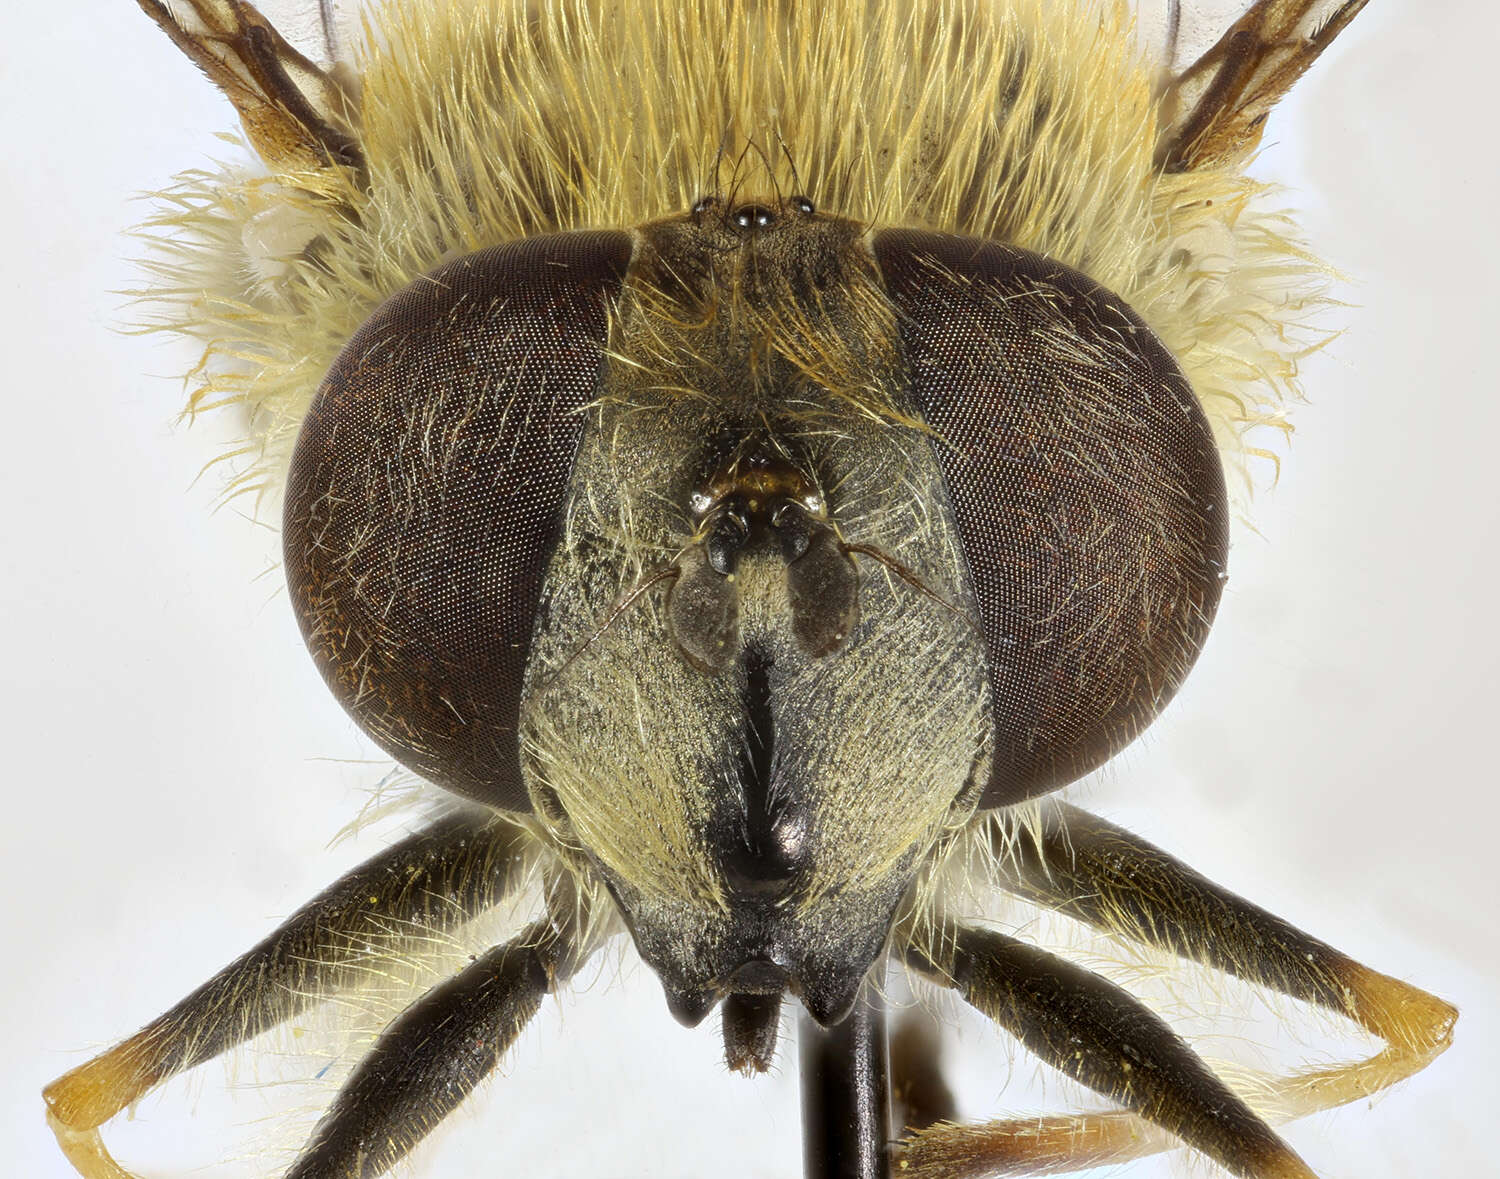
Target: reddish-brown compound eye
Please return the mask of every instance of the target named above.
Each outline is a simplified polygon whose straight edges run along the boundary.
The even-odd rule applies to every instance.
[[[593,232],[532,238],[460,258],[398,292],[372,315],[337,358],[314,401],[291,460],[284,523],[285,562],[291,597],[309,648],[335,696],[373,739],[402,763],[433,782],[493,807],[516,810],[529,808],[520,768],[517,728],[522,683],[549,554],[555,543],[588,403],[596,396],[610,309],[630,259],[630,238],[622,232]]]
[[[1059,787],[1099,766],[1138,734],[1173,696],[1207,636],[1224,580],[1228,530],[1223,475],[1211,432],[1190,386],[1169,353],[1125,303],[1076,271],[1041,256],[992,242],[907,230],[876,233],[873,246],[887,292],[895,305],[912,396],[931,428],[984,633],[995,727],[995,762],[981,805],[1000,806]]]

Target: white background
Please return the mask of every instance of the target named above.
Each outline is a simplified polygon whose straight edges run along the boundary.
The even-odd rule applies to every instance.
[[[1293,1127],[1288,1135],[1325,1179],[1487,1174],[1492,1171],[1500,920],[1496,913],[1496,517],[1497,153],[1491,108],[1499,24],[1489,0],[1385,1],[1361,16],[1273,120],[1259,174],[1288,183],[1317,248],[1347,275],[1348,333],[1305,367],[1309,393],[1280,480],[1236,538],[1229,589],[1215,634],[1186,692],[1147,739],[1074,797],[1145,833],[1215,877],[1373,965],[1446,996],[1464,1010],[1453,1051],[1391,1096]],[[5,239],[3,383],[8,410],[0,614],[7,638],[0,698],[10,783],[0,860],[5,949],[1,1115],[9,1173],[46,1178],[69,1174],[43,1126],[40,1085],[174,1001],[379,842],[325,848],[383,771],[317,680],[279,588],[274,531],[214,506],[217,475],[193,481],[230,431],[223,424],[173,425],[185,353],[120,331],[131,319],[117,291],[137,283],[123,231],[145,213],[131,196],[230,148],[212,137],[233,125],[227,105],[130,2],[11,6],[0,61],[6,156],[0,190]],[[798,1168],[794,1056],[779,1075],[749,1083],[723,1074],[715,1019],[689,1034],[670,1021],[653,978],[629,961],[607,985],[545,1007],[507,1071],[422,1157],[421,1175],[793,1176]],[[259,1118],[261,1094],[241,1089],[223,1101],[223,1071],[209,1065],[199,1081],[143,1103],[136,1122],[107,1135],[148,1176],[164,1176],[178,1129],[195,1125],[214,1158],[219,1121]],[[964,1044],[997,1060],[966,1112],[1026,1106],[994,1041],[966,1026]],[[1136,1178],[1169,1173],[1156,1161],[1122,1172]]]

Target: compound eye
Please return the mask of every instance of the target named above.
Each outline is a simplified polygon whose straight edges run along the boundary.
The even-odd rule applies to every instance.
[[[1058,787],[1095,768],[1136,736],[1169,700],[1197,657],[1219,601],[1228,549],[1224,482],[1215,444],[1197,399],[1168,351],[1124,302],[1080,273],[1042,256],[993,242],[908,230],[883,230],[872,241],[887,293],[895,305],[911,395],[937,439],[934,445],[979,614],[987,654],[996,754],[982,806],[1005,805]]]
[[[626,233],[599,232],[536,237],[460,258],[390,297],[351,339],[328,373],[303,424],[289,472],[284,524],[284,556],[291,598],[311,653],[336,697],[371,737],[402,763],[437,784],[499,809],[527,810],[517,735],[521,692],[547,561],[555,542],[588,404],[597,396],[610,305],[618,293],[632,250]]]

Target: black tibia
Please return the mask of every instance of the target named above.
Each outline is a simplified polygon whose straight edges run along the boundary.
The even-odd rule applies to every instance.
[[[1038,837],[1023,836],[997,849],[997,861],[1014,873],[1004,886],[1053,910],[1341,1014],[1391,1042],[1422,1051],[1445,1043],[1456,1013],[1444,1002],[1370,969],[1278,917],[1228,891],[1150,843],[1080,809],[1060,803],[1047,811]]]
[[[1086,970],[1000,933],[966,927],[949,927],[927,946],[908,950],[908,964],[956,991],[1046,1063],[1162,1128],[1245,1179],[1311,1179],[1312,1172],[1243,1101],[1238,1098],[1167,1024],[1124,990]]]
[[[890,1173],[890,1106],[886,1019],[883,999],[867,984],[849,1016],[826,1030],[804,1013],[799,1024],[799,1064],[801,1083],[805,1179],[887,1179]]]
[[[1282,1117],[1295,1117],[1366,1097],[1418,1071],[1449,1044],[1456,1013],[1450,1005],[1407,984],[1375,972],[1216,885],[1144,840],[1075,808],[1055,804],[1046,811],[1040,831],[1017,832],[998,825],[993,832],[995,859],[1010,874],[1005,887],[1056,911],[1346,1015],[1390,1043],[1370,1059],[1278,1079],[1273,1102]],[[901,1165],[923,1179],[974,1179],[979,1176],[1056,1174],[1120,1161],[1169,1148],[1173,1141],[1129,1113],[1052,1115],[973,1126],[935,1126],[902,1145]],[[1293,1155],[1283,1165],[1251,1174],[1306,1175],[1305,1167]],[[1157,1124],[1186,1138],[1167,1121],[1156,1116]],[[1148,1107],[1132,1106],[1141,1117],[1154,1117]]]
[[[44,1092],[54,1120],[75,1130],[98,1126],[161,1082],[273,1027],[327,995],[356,983],[407,937],[454,926],[502,900],[516,885],[528,837],[515,824],[465,814],[449,817],[391,847],[357,867],[297,911],[281,927],[131,1038],[52,1083]]]
[[[411,1005],[389,1026],[347,1082],[285,1179],[375,1179],[408,1153],[488,1075],[573,960],[572,948],[548,921],[538,921],[508,943],[489,952]]]
[[[895,1126],[903,1133],[918,1131],[940,1122],[953,1122],[958,1116],[955,1098],[942,1073],[942,1045],[936,1021],[922,1009],[910,1008],[901,1013],[891,1037],[889,1049],[894,1117]]]

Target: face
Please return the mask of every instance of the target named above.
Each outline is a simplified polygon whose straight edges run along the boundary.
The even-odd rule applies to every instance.
[[[1494,502],[1486,460],[1498,421],[1482,392],[1489,339],[1481,284],[1500,251],[1472,222],[1473,195],[1493,189],[1493,161],[1468,156],[1484,127],[1433,126],[1435,94],[1450,121],[1478,109],[1480,4],[1450,7],[1441,30],[1379,9],[1364,15],[1279,111],[1260,173],[1293,184],[1313,243],[1362,284],[1347,292],[1349,333],[1305,369],[1310,396],[1279,486],[1257,499],[1254,521],[1266,539],[1239,532],[1225,604],[1202,662],[1153,737],[1072,797],[1121,818],[1229,885],[1390,972],[1422,982],[1466,1009],[1457,1044],[1440,1065],[1376,1104],[1292,1128],[1291,1142],[1328,1174],[1414,1174],[1414,1126],[1438,1130],[1425,1166],[1458,1172],[1481,1157],[1463,1127],[1482,1124],[1484,1000],[1494,965],[1481,849],[1485,773],[1470,733],[1485,732]],[[345,721],[307,661],[273,571],[278,538],[225,514],[209,519],[215,476],[189,486],[227,428],[210,422],[169,437],[175,387],[145,374],[181,370],[180,353],[102,331],[135,278],[115,229],[137,216],[126,197],[224,148],[210,138],[229,121],[223,104],[130,7],[90,19],[86,44],[72,27],[17,30],[11,44],[33,47],[10,77],[43,94],[59,60],[85,80],[76,111],[55,111],[19,133],[36,136],[12,218],[12,256],[34,276],[6,310],[21,345],[15,388],[50,392],[24,405],[21,438],[67,439],[70,459],[59,464],[56,446],[20,446],[12,456],[22,570],[8,581],[20,673],[8,678],[22,836],[6,859],[23,941],[43,949],[13,997],[25,1093],[13,1101],[27,1174],[64,1175],[32,1103],[35,1085],[71,1063],[54,1046],[101,1042],[153,1014],[381,841],[382,830],[326,851],[385,762]],[[685,1032],[663,1019],[660,990],[640,967],[607,965],[601,983],[545,1007],[500,1081],[421,1156],[432,1175],[468,1173],[465,1160],[507,1153],[566,1174],[621,1158],[744,1159],[744,1173],[792,1173],[798,1152],[792,1070],[751,1083],[721,1074],[717,1028]],[[1008,1083],[997,1036],[967,1025],[957,1084],[966,1114],[1039,1105],[1024,1065]],[[188,1115],[180,1084],[117,1132],[147,1160],[186,1123],[212,1122],[211,1100]],[[1409,408],[1413,390],[1451,398],[1462,420]],[[657,1129],[664,1106],[684,1131],[664,1148]],[[1416,798],[1442,787],[1442,810],[1414,810]],[[544,1146],[537,1112],[559,1119]],[[1167,1164],[1146,1162],[1130,1174],[1163,1174]]]

